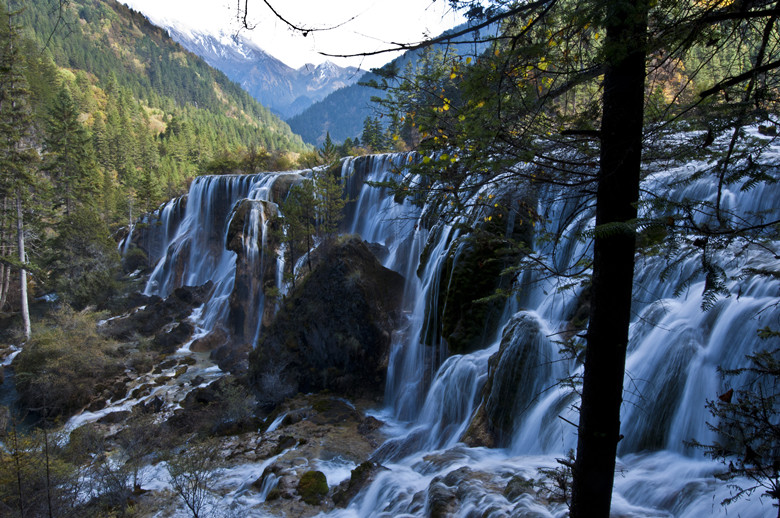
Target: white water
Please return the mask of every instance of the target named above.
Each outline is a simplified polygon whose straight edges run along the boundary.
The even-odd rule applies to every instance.
[[[555,467],[555,459],[576,446],[576,396],[555,384],[563,376],[579,372],[576,365],[561,358],[553,340],[576,304],[579,288],[559,290],[564,281],[527,270],[518,281],[527,287],[506,308],[500,332],[475,353],[446,357],[446,346],[439,337],[436,311],[443,264],[449,254],[458,254],[455,227],[442,224],[427,229],[421,220],[424,209],[397,202],[387,193],[364,182],[388,180],[414,157],[405,153],[345,160],[342,171],[351,197],[357,200],[350,212],[349,231],[388,248],[383,264],[405,276],[406,323],[393,345],[387,377],[386,408],[379,413],[395,436],[377,452],[387,469],[344,510],[334,511],[335,516],[383,516],[416,515],[424,511],[416,494],[424,495],[435,478],[465,467],[481,473],[460,497],[459,516],[491,508],[490,517],[527,512],[542,516],[564,516],[565,506],[543,507],[528,496],[509,502],[501,493],[513,474],[538,479],[537,467]],[[710,418],[703,404],[725,390],[717,367],[731,368],[744,365],[744,357],[760,347],[755,331],[767,325],[779,325],[777,304],[780,283],[755,276],[727,281],[733,296],[718,301],[710,311],[701,311],[704,277],[697,277],[677,296],[676,286],[693,275],[699,264],[693,252],[661,281],[666,264],[662,256],[638,258],[630,348],[627,362],[619,466],[614,493],[614,513],[623,516],[775,516],[771,501],[753,496],[723,509],[719,504],[731,490],[712,476],[724,467],[686,449],[683,441],[694,439],[704,442],[714,439],[704,423]],[[147,293],[168,294],[175,284],[200,284],[213,279],[216,291],[204,312],[206,325],[223,318],[234,276],[235,257],[224,249],[224,236],[216,246],[205,239],[224,234],[230,209],[242,196],[260,200],[264,175],[245,177],[202,177],[193,184],[185,218],[147,286]],[[524,383],[512,436],[503,449],[466,448],[459,442],[481,397],[490,359],[502,340],[534,349],[533,378]],[[592,225],[591,216],[574,195],[556,200],[555,193],[540,192],[538,211],[565,235],[575,235]],[[726,206],[743,213],[777,210],[778,187],[760,186],[749,192],[726,191]],[[590,252],[588,242],[573,239],[541,244],[535,252],[565,271]],[[730,273],[745,265],[777,268],[773,254],[749,247],[724,266]],[[677,188],[672,196],[701,200],[714,199],[715,182],[706,178]],[[658,172],[644,183],[649,191],[667,190],[675,178],[689,174],[691,166]],[[189,254],[182,279],[174,280],[171,265],[178,254]],[[425,249],[429,258],[420,270],[419,258]],[[424,344],[424,336],[435,336],[433,345]],[[226,209],[214,212],[219,200]],[[537,337],[525,344],[530,333]]]

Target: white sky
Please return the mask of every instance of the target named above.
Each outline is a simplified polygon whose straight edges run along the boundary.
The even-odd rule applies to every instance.
[[[322,56],[318,52],[343,54],[372,51],[390,47],[387,42],[393,41],[409,43],[419,41],[426,36],[434,36],[465,21],[461,16],[450,11],[447,0],[268,0],[280,15],[295,25],[310,28],[341,26],[330,31],[312,32],[305,37],[282,22],[268,9],[262,0],[249,0],[249,25],[255,28],[250,31],[241,28],[243,24],[237,19],[238,5],[244,6],[245,0],[120,0],[130,7],[143,13],[153,21],[170,20],[181,26],[216,33],[222,30],[235,33],[239,31],[270,54],[296,69],[307,63],[318,64],[328,59],[341,66],[353,65],[366,69],[380,66],[394,58],[397,54],[383,54],[371,57],[342,59]]]

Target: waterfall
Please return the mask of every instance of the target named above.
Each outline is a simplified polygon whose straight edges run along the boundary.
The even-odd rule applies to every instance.
[[[278,268],[284,268],[274,249],[272,258],[266,258],[268,239],[268,216],[265,211],[270,209],[275,217],[278,213],[274,198],[274,186],[282,177],[295,182],[301,177],[301,172],[286,173],[265,173],[250,175],[203,176],[195,179],[186,197],[173,200],[161,209],[156,233],[151,238],[161,243],[162,252],[145,288],[144,294],[165,297],[177,287],[186,285],[197,286],[211,281],[215,284],[212,293],[202,312],[198,324],[205,332],[225,323],[229,310],[229,299],[234,290],[237,270],[237,253],[226,246],[227,232],[242,200],[252,202],[241,226],[243,259],[247,264],[247,271],[254,273],[254,279],[261,279],[251,292],[250,300],[245,300],[247,317],[252,321],[245,325],[252,330],[245,338],[256,340],[260,329],[265,300],[262,288],[261,275],[269,260]],[[174,218],[185,201],[184,215]],[[276,276],[279,288],[282,280],[280,271]]]
[[[461,513],[485,509],[484,515],[562,516],[565,508],[544,508],[529,497],[509,499],[501,494],[514,474],[537,479],[537,467],[556,467],[555,459],[576,446],[577,394],[557,381],[581,373],[582,365],[560,353],[559,337],[572,331],[572,320],[586,300],[583,284],[528,268],[517,276],[518,293],[507,300],[495,329],[486,331],[476,349],[452,355],[442,332],[443,296],[455,281],[452,267],[467,252],[462,229],[481,217],[481,213],[465,214],[456,222],[437,221],[427,204],[395,199],[383,186],[419,158],[411,152],[344,159],[341,172],[349,200],[343,229],[379,246],[382,264],[404,275],[404,324],[394,338],[386,378],[385,407],[377,414],[398,432],[374,456],[387,467],[346,509],[332,512],[338,516],[379,516],[424,514],[428,490],[469,470],[481,473],[470,478],[461,498]],[[756,330],[780,321],[777,304],[780,282],[755,275],[735,276],[744,267],[776,269],[777,242],[766,251],[756,247],[728,251],[723,265],[732,297],[719,299],[709,311],[701,310],[705,280],[699,272],[699,251],[691,239],[681,243],[681,260],[671,269],[662,254],[637,257],[622,421],[619,465],[622,475],[615,480],[614,513],[635,516],[696,516],[727,513],[717,503],[728,494],[728,487],[713,480],[720,467],[684,445],[686,440],[712,441],[705,401],[718,395],[724,387],[718,369],[744,366],[744,357],[760,347]],[[163,296],[179,285],[214,282],[214,292],[203,313],[203,326],[212,327],[224,320],[236,273],[236,254],[226,249],[225,236],[235,207],[243,199],[271,201],[278,173],[243,176],[199,177],[193,182],[182,218],[174,228],[166,221],[163,252],[145,291]],[[588,240],[578,238],[593,227],[593,214],[586,198],[548,185],[534,193],[537,213],[544,216],[529,241],[535,255],[562,272],[575,273],[592,251]],[[658,170],[643,181],[644,192],[664,192],[676,200],[715,200],[715,180],[705,177],[686,182],[695,164]],[[260,273],[268,261],[276,262],[276,281],[283,293],[280,257],[266,257],[267,205],[256,204],[244,222],[244,255]],[[484,400],[485,409],[507,406],[501,449],[471,448],[460,443]],[[780,189],[775,185],[762,185],[747,193],[727,189],[723,206],[747,221],[775,211]],[[728,509],[737,516],[771,516],[771,505],[760,505],[754,500],[743,500]],[[250,303],[257,334],[265,300],[261,297]],[[502,182],[472,194],[476,197],[502,194]],[[502,398],[513,389],[508,379],[521,379],[510,404]],[[695,216],[701,225],[713,219],[711,213]],[[174,207],[165,206],[160,217],[170,218]]]

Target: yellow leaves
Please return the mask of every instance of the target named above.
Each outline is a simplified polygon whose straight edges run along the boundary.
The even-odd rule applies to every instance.
[[[394,134],[392,138],[394,142],[399,140],[399,136],[398,134]]]
[[[485,101],[484,100],[480,100],[475,107],[476,108],[481,108],[485,105]]]
[[[467,57],[466,60],[466,64],[470,64],[472,62],[472,58],[471,57]]]
[[[429,156],[427,156],[423,158],[423,163],[426,164],[430,163],[431,159]]]

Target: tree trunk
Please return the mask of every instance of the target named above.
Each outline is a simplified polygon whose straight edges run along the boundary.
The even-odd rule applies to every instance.
[[[620,436],[620,415],[632,293],[635,245],[635,231],[629,226],[618,226],[636,218],[641,162],[646,46],[648,0],[616,0],[609,3],[607,9],[605,49],[607,64],[604,79],[600,166],[597,193],[592,292],[592,305],[588,330],[576,461],[573,472],[571,518],[608,518],[610,510],[617,446]]]
[[[5,222],[9,219],[7,215],[7,197],[4,196],[0,210],[0,256],[7,257],[10,253],[9,233]],[[10,287],[10,267],[4,264],[0,264],[0,311],[1,313],[6,303],[8,291]]]
[[[27,272],[23,266],[20,270],[20,300],[25,339],[29,340],[31,333],[31,328],[27,292]],[[16,200],[17,218],[17,233],[19,260],[22,265],[26,264],[26,260],[24,234],[23,215],[21,195],[18,195]]]

